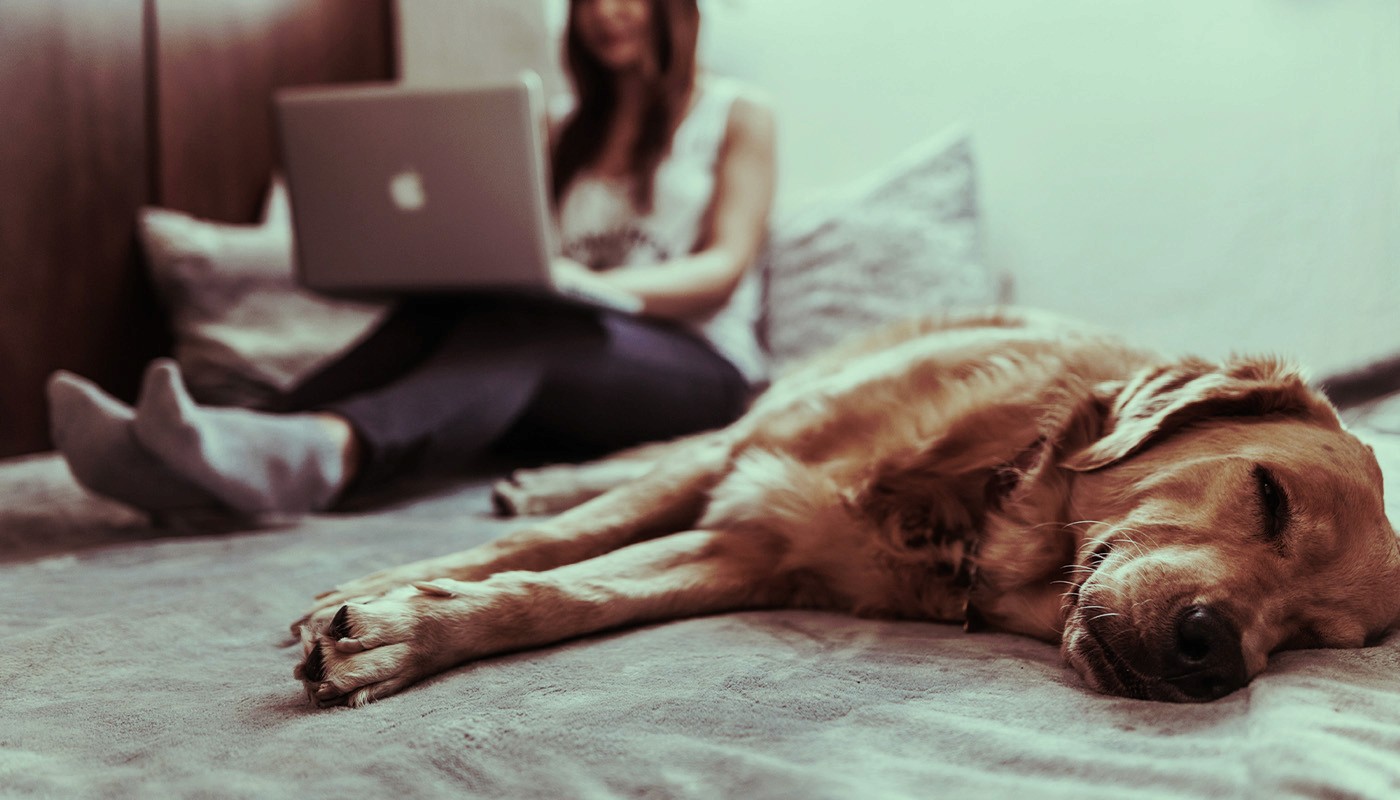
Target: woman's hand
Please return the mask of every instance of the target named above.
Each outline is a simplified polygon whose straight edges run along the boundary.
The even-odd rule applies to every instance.
[[[716,172],[716,185],[709,222],[696,252],[660,263],[623,266],[595,275],[604,278],[610,285],[642,299],[647,315],[678,320],[694,319],[722,308],[760,252],[775,189],[775,137],[773,117],[765,101],[747,95],[737,98],[732,108]]]
[[[589,268],[574,259],[560,256],[552,259],[550,266],[551,276],[556,283],[565,284],[587,279],[581,276],[594,274]]]
[[[641,298],[607,280],[606,273],[597,273],[575,260],[564,257],[556,257],[551,261],[550,270],[554,285],[565,294],[572,294],[596,301],[622,311],[633,313],[643,313],[645,309]]]

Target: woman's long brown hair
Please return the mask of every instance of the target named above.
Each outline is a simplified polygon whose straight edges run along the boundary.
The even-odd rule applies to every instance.
[[[655,172],[668,153],[674,133],[685,114],[695,79],[699,13],[696,0],[652,0],[653,39],[657,69],[649,82],[641,126],[628,171],[634,182],[633,201],[639,212],[651,210]],[[557,206],[574,177],[599,158],[617,103],[613,72],[594,57],[578,35],[575,10],[582,0],[571,0],[563,55],[576,91],[577,107],[559,133],[552,156],[552,197]]]

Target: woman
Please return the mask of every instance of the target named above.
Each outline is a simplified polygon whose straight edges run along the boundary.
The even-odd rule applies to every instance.
[[[174,362],[159,360],[148,369],[137,406],[130,409],[80,377],[58,372],[49,385],[54,440],[78,480],[93,491],[150,511],[221,507],[251,515],[312,513],[408,473],[465,462],[500,442],[526,439],[598,452],[723,425],[741,412],[750,383],[761,376],[762,363],[753,328],[759,297],[750,267],[761,245],[774,190],[773,122],[767,106],[733,82],[696,74],[695,58],[699,19],[695,0],[572,0],[564,50],[578,106],[552,134],[553,194],[565,256],[554,265],[562,280],[595,281],[639,298],[642,314],[629,316],[522,300],[506,303],[466,297],[407,300],[375,334],[286,397],[275,412],[197,406],[190,398]]]

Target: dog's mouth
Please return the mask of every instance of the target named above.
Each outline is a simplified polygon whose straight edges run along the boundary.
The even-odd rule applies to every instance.
[[[1094,688],[1105,693],[1137,699],[1175,700],[1181,698],[1173,691],[1164,692],[1161,682],[1141,673],[1111,644],[1112,636],[1092,620],[1080,620],[1078,627],[1080,632],[1067,652],[1068,660]]]
[[[1136,699],[1180,702],[1189,698],[1168,682],[1142,671],[1113,641],[1127,635],[1135,635],[1128,630],[1114,630],[1106,620],[1119,616],[1112,609],[1081,603],[1083,590],[1097,575],[1114,551],[1115,544],[1111,538],[1096,543],[1081,564],[1076,565],[1079,574],[1066,595],[1065,658],[1093,688],[1104,693]]]
[[[1066,595],[1065,656],[1070,663],[1095,688],[1106,693],[1134,697],[1142,696],[1145,681],[1109,643],[1106,635],[1096,628],[1095,620],[1080,607],[1083,588],[1092,580],[1113,550],[1113,541],[1106,539],[1097,543],[1082,562],[1072,566],[1078,573]]]
[[[1150,655],[1138,651],[1144,642],[1137,640],[1141,633],[1133,628],[1108,625],[1091,615],[1077,613],[1066,629],[1064,654],[1067,661],[1091,687],[1103,693],[1135,699],[1172,702],[1200,702],[1218,699],[1244,686],[1249,680],[1242,660],[1183,662],[1182,657]],[[1182,617],[1201,613],[1198,606],[1184,608]],[[1157,639],[1149,635],[1146,642],[1149,646]]]

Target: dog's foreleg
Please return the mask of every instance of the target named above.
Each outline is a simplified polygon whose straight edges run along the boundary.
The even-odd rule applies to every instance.
[[[691,445],[643,477],[554,517],[534,524],[479,547],[376,572],[319,595],[310,609],[291,626],[294,635],[302,625],[351,601],[371,597],[409,583],[440,578],[478,581],[498,572],[513,570],[540,571],[591,558],[637,541],[695,526],[711,488],[718,482],[729,459],[729,441],[718,434],[692,441]]]
[[[470,660],[535,647],[626,626],[748,608],[772,607],[785,603],[781,581],[773,580],[784,549],[776,536],[756,532],[691,531],[635,544],[593,559],[541,572],[515,571],[498,573],[483,581],[433,580],[401,588],[369,603],[348,605],[304,634],[305,659],[294,672],[317,703],[358,706],[393,693],[418,680]]]

